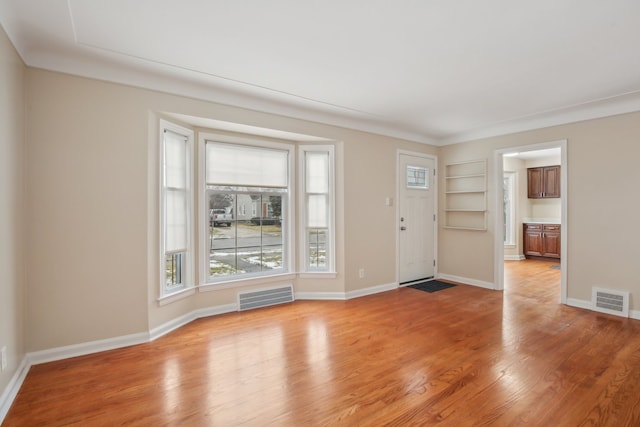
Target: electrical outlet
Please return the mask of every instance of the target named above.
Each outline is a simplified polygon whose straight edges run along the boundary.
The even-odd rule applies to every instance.
[[[0,351],[1,357],[0,356],[1,362],[1,370],[3,373],[7,366],[7,347],[5,346],[4,345]]]
[[[364,268],[360,268],[359,271],[359,278],[362,279],[365,277],[365,272]]]

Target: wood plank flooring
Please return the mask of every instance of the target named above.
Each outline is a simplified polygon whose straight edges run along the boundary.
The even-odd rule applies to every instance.
[[[346,301],[298,301],[292,304],[200,319],[151,343],[35,366],[31,369],[2,426],[383,426],[437,425],[448,426],[640,426],[640,322],[559,305],[560,272],[544,261],[507,262],[504,293],[463,285],[433,293],[406,288]]]

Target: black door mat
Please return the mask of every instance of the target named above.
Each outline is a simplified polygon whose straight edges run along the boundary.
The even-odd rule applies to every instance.
[[[448,283],[435,280],[428,281],[422,282],[407,286],[408,287],[431,293],[457,286],[454,284]]]

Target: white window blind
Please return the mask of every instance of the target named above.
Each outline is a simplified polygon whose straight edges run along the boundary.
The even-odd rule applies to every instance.
[[[181,252],[186,251],[188,242],[187,237],[187,220],[186,216],[187,206],[187,196],[185,191],[179,191],[168,189],[166,192],[166,223],[165,246],[165,252],[169,253],[174,252]]]
[[[286,188],[288,184],[288,151],[258,147],[252,147],[244,145],[206,141],[206,183],[210,185],[271,187]]]
[[[327,228],[329,225],[329,206],[328,202],[329,182],[329,152],[321,152],[307,151],[305,154],[305,182],[307,197],[307,226],[317,228]]]
[[[165,162],[165,185],[167,188],[186,189],[186,163],[186,151],[187,139],[183,136],[174,133],[169,131],[165,131],[165,152],[164,156]]]
[[[329,183],[329,178],[328,174],[329,168],[329,154],[325,152],[305,152],[306,162],[306,193],[328,193]]]
[[[165,253],[186,251],[188,245],[187,208],[187,138],[169,131],[164,132],[164,173],[165,195]]]
[[[328,199],[327,195],[320,195],[314,194],[308,196],[307,216],[308,214],[307,226],[314,228],[327,228],[329,225],[328,217],[329,212]]]

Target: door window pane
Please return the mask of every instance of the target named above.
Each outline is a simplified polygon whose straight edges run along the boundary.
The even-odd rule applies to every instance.
[[[408,188],[421,189],[429,189],[429,169],[427,168],[416,166],[407,166],[407,173],[406,184]]]

